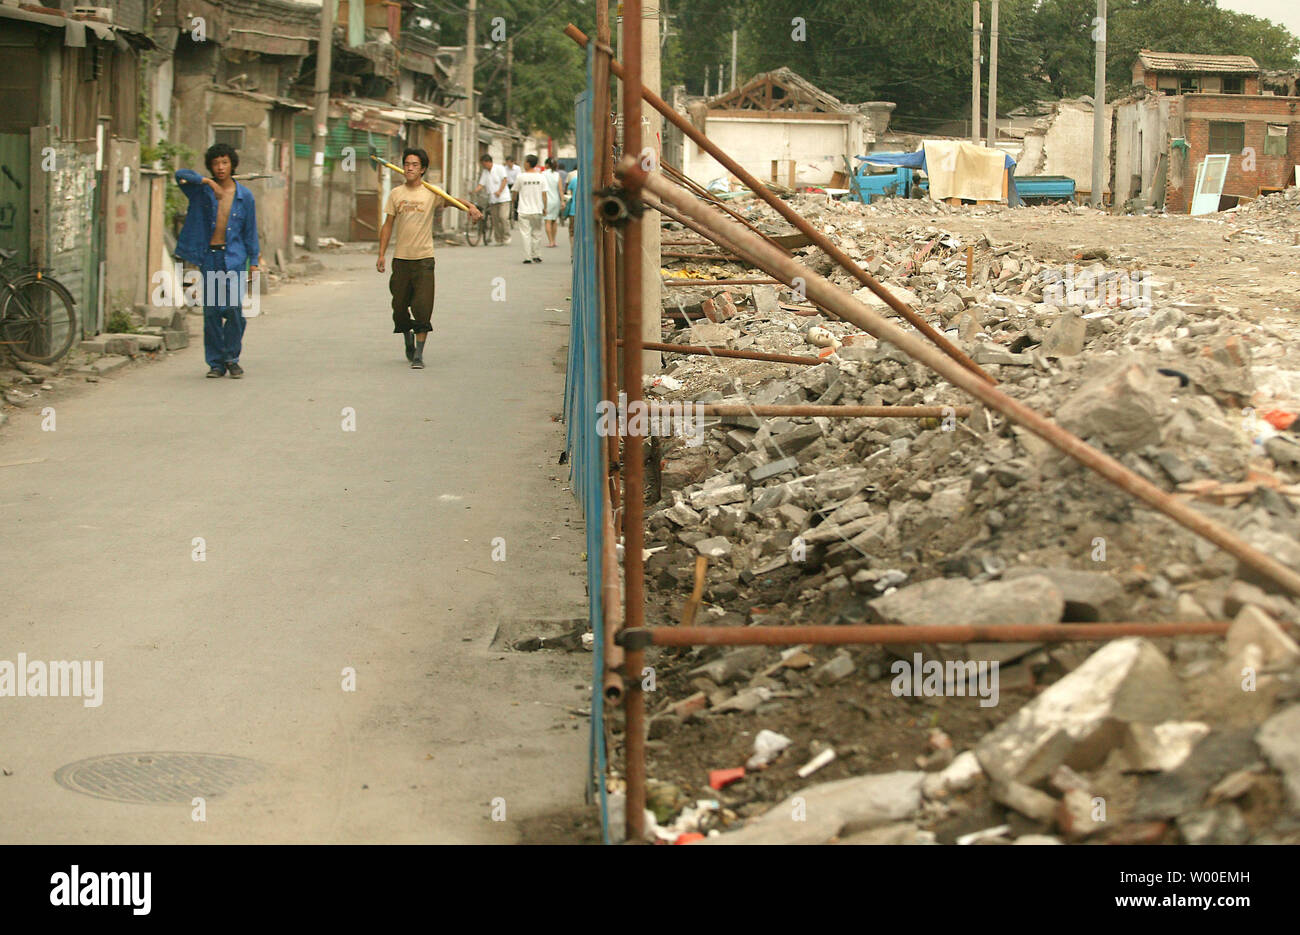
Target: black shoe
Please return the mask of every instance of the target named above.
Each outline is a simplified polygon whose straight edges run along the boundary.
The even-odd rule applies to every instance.
[[[219,378],[225,376],[226,371],[217,367],[212,367],[206,375],[209,378]]]
[[[533,261],[529,259],[524,259],[522,262],[525,264],[531,264]]]
[[[531,262],[537,263],[541,263],[543,259],[539,258],[533,258],[535,259]]]
[[[424,342],[416,342],[411,362],[411,369],[424,369],[424,363],[422,357],[424,346]]]
[[[228,364],[228,372],[232,379],[240,379],[245,373],[238,363],[232,363],[234,362]]]
[[[404,332],[405,355],[408,362],[413,360],[415,353],[415,340],[414,335],[410,332]]]

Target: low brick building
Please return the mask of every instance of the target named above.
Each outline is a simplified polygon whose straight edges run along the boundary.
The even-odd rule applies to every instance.
[[[1143,49],[1133,65],[1133,84],[1142,85],[1152,92],[1169,95],[1212,93],[1256,95],[1260,94],[1260,67],[1253,57],[1240,55],[1211,55],[1157,52]]]
[[[1295,167],[1300,161],[1300,96],[1277,93],[1274,85],[1262,92],[1258,65],[1249,56],[1221,56],[1162,53],[1143,50],[1134,65],[1134,94],[1115,103],[1113,188],[1117,205],[1130,201],[1164,206],[1168,211],[1187,212],[1192,201],[1198,172],[1209,155],[1229,155],[1223,190],[1225,199],[1250,198],[1295,184]]]
[[[1254,198],[1265,192],[1295,184],[1294,169],[1300,159],[1300,97],[1242,96],[1215,94],[1184,95],[1181,104],[1182,137],[1186,145],[1183,185],[1168,192],[1165,204],[1170,211],[1186,211],[1194,190],[1197,169],[1209,154],[1226,154],[1230,156],[1223,192],[1225,196]]]

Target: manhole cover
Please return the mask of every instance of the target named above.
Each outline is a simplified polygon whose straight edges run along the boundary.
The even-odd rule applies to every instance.
[[[210,798],[218,796],[238,785],[255,781],[264,774],[264,768],[255,761],[240,757],[197,753],[153,752],[108,755],[81,760],[61,767],[55,772],[55,781],[66,788],[102,799],[132,803],[190,803],[195,796]]]

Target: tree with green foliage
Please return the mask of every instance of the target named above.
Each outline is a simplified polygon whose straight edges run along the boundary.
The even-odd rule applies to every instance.
[[[569,21],[594,29],[594,3],[583,0],[493,0],[478,7],[476,27],[478,52],[474,79],[482,114],[495,121],[506,123],[506,77],[507,39],[513,39],[513,72],[511,84],[511,122],[528,132],[541,131],[560,139],[572,132],[574,121],[574,97],[586,86],[585,52],[561,32]],[[464,46],[468,17],[464,0],[414,0],[416,8],[404,25],[445,46]]]

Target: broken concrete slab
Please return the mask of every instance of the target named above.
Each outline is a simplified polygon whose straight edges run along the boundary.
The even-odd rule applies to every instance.
[[[1064,428],[1085,439],[1095,439],[1118,451],[1133,451],[1150,444],[1158,444],[1160,437],[1160,405],[1152,379],[1153,367],[1134,356],[1125,358],[1082,386],[1058,409],[1056,421]]]
[[[814,786],[800,790],[766,813],[737,831],[706,839],[697,843],[715,845],[756,844],[817,844],[911,818],[920,810],[922,782],[927,774],[919,772],[895,772],[879,775],[860,776]]]
[[[1104,572],[1037,566],[1015,566],[1003,572],[1003,579],[1009,581],[1032,575],[1047,577],[1061,592],[1065,603],[1062,620],[1069,622],[1096,622],[1120,619],[1127,603],[1123,586],[1109,574]]]
[[[1087,326],[1076,308],[1067,308],[1056,322],[1049,328],[1039,349],[1045,357],[1054,358],[1075,356],[1082,352],[1085,342]]]
[[[728,539],[719,536],[698,541],[695,546],[700,555],[708,558],[717,559],[730,554],[732,550],[732,544]]]
[[[1269,718],[1260,728],[1255,739],[1267,760],[1281,774],[1291,810],[1300,814],[1300,704],[1293,704]]]
[[[1044,624],[1060,622],[1065,601],[1059,589],[1044,576],[1026,576],[1013,581],[976,583],[963,578],[934,579],[905,587],[869,602],[868,607],[877,622],[902,626]],[[906,658],[919,651],[928,657],[940,659],[981,659],[1004,662],[1018,658],[1038,646],[1033,643],[971,643],[926,647],[895,645],[886,647],[889,651]]]
[[[991,777],[1034,785],[1048,776],[1062,763],[1083,771],[1096,767],[1122,740],[1122,726],[1127,723],[1159,723],[1176,718],[1181,709],[1181,694],[1175,674],[1162,653],[1148,640],[1128,637],[1109,643],[983,738],[975,748],[982,766]]]
[[[1212,730],[1208,724],[1200,722],[1171,722],[1157,724],[1132,723],[1127,725],[1122,744],[1122,755],[1128,770],[1139,772],[1166,772],[1175,770],[1185,762],[1194,748]]]
[[[1225,652],[1230,659],[1238,656],[1248,644],[1256,644],[1263,650],[1265,664],[1272,666],[1292,666],[1300,664],[1300,645],[1284,632],[1279,625],[1257,606],[1248,605],[1241,608],[1229,629],[1226,638]]]
[[[1251,729],[1233,728],[1215,729],[1197,744],[1184,762],[1175,770],[1142,776],[1132,818],[1139,821],[1172,819],[1200,806],[1211,788],[1224,777],[1259,757]]]
[[[127,366],[130,362],[130,358],[125,356],[106,356],[90,362],[89,367],[97,374],[102,376],[119,370]]]

